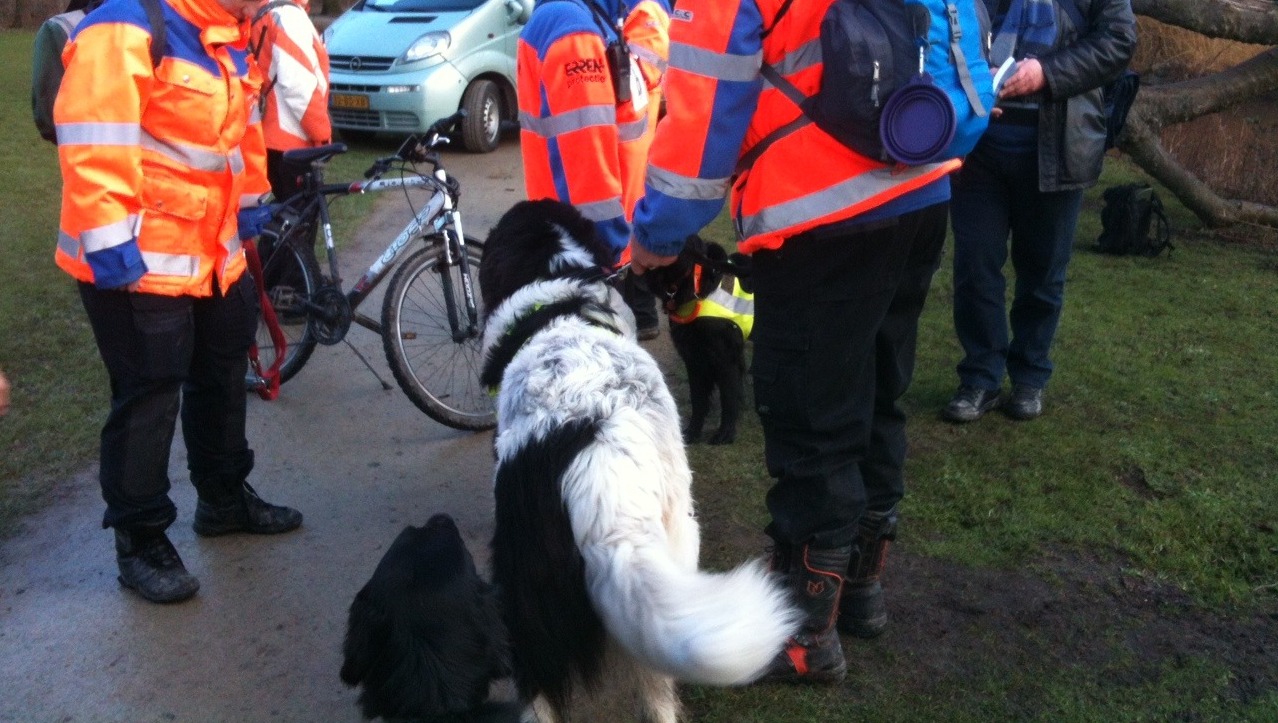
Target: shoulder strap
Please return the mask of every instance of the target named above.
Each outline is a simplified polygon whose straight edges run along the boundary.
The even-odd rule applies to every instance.
[[[85,16],[84,10],[74,10],[53,16],[46,21],[55,25],[63,31],[63,34],[69,38],[75,28]]]
[[[988,112],[980,98],[970,71],[967,60],[961,46],[963,33],[958,15],[959,11],[956,5],[952,3],[946,3],[946,12],[949,25],[950,51],[958,76],[960,84],[975,114],[979,117],[985,118]],[[1070,0],[1064,0],[1064,4],[1070,4]]]
[[[788,11],[794,0],[784,0],[773,19],[772,25],[764,29],[761,34],[761,38],[766,38],[775,29],[782,18]]]
[[[1165,213],[1161,199],[1155,193],[1151,199],[1151,213],[1153,220],[1153,237],[1150,243],[1150,255],[1157,255],[1163,248],[1167,248],[1169,252],[1175,248],[1170,240],[1171,232],[1169,220]]]
[[[151,28],[152,41],[150,47],[150,51],[153,68],[158,67],[167,51],[167,31],[162,5],[163,0],[140,0],[145,11]]]
[[[282,6],[296,4],[291,0],[271,0],[260,7],[254,16],[251,22],[255,24],[263,17],[270,12],[275,9]]]

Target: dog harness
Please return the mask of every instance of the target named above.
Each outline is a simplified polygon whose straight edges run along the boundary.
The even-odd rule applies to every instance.
[[[749,339],[752,329],[754,317],[754,295],[743,290],[736,275],[724,274],[722,280],[704,299],[696,298],[679,306],[669,317],[671,322],[683,324],[690,323],[700,317],[724,318],[736,324],[741,331],[744,339]],[[699,277],[701,270],[699,266],[693,270]],[[694,280],[694,284],[699,282],[699,278]]]

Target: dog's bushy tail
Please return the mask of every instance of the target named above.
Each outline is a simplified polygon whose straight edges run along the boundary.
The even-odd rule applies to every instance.
[[[760,561],[751,561],[728,572],[719,573],[684,569],[671,559],[665,544],[654,539],[652,545],[611,545],[586,552],[589,590],[608,630],[626,649],[647,663],[683,681],[714,685],[740,685],[757,679],[798,627],[799,614],[776,577],[767,572]]]

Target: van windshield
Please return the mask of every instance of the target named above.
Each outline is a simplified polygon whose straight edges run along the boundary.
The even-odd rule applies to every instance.
[[[365,0],[361,9],[366,11],[408,13],[417,12],[428,13],[468,11],[477,8],[488,0]]]

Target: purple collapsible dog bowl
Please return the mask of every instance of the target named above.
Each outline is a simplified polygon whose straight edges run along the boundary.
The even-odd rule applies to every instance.
[[[880,139],[889,156],[899,162],[910,165],[924,164],[943,158],[956,133],[956,112],[948,95],[934,84],[930,76],[922,73],[891,95],[884,106],[880,121]]]

